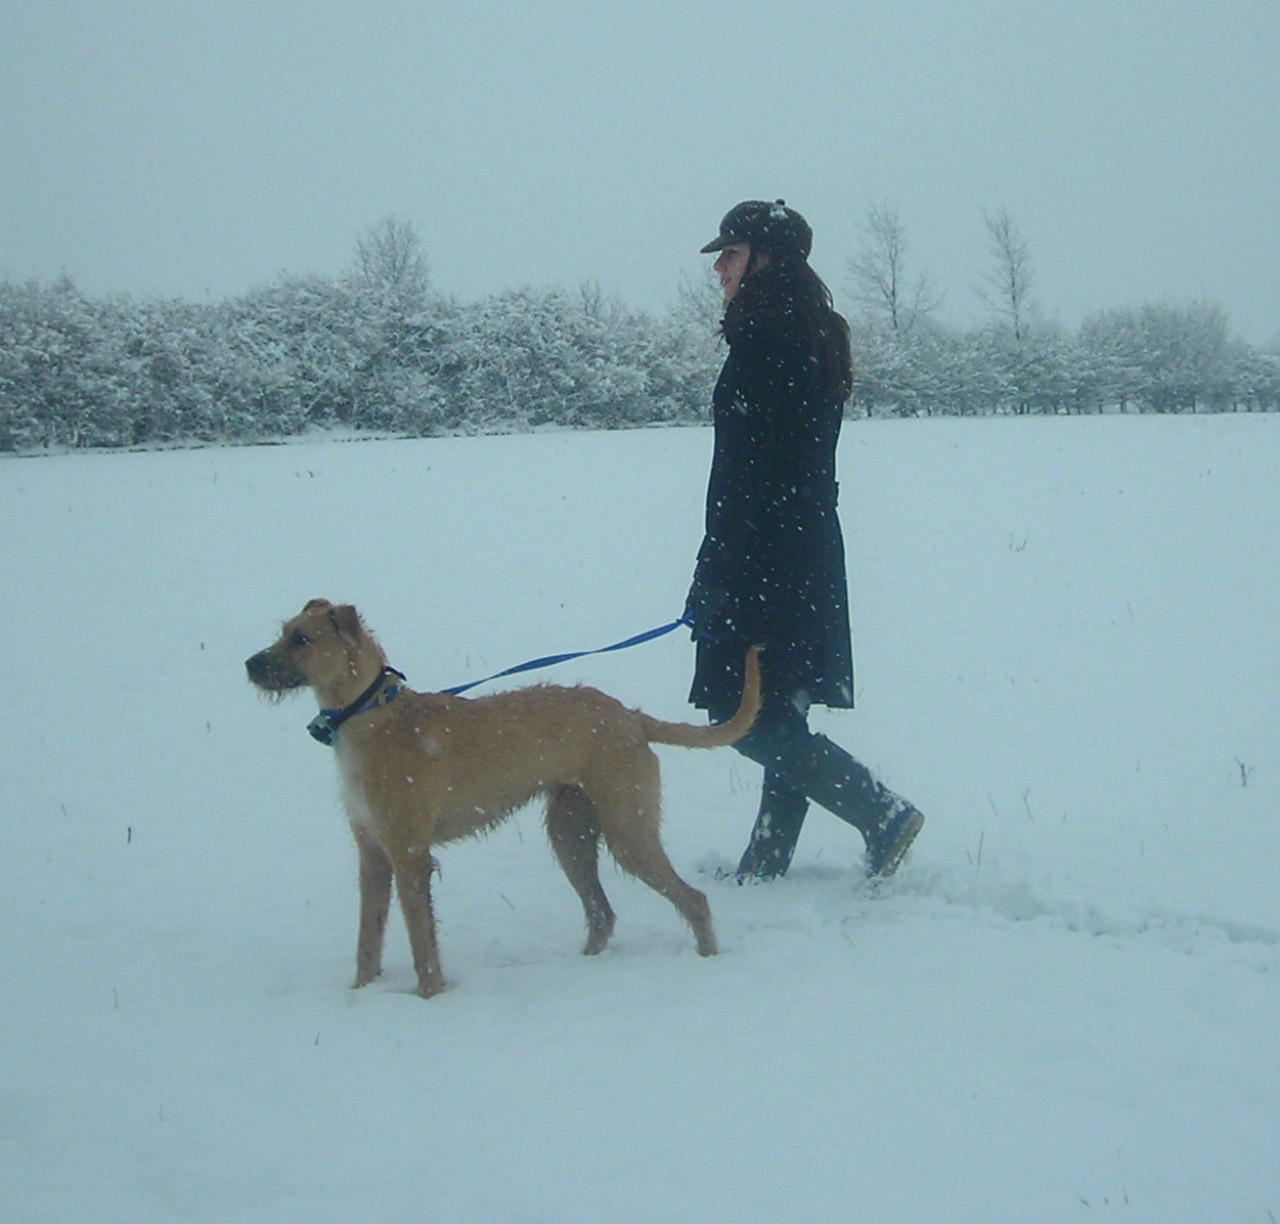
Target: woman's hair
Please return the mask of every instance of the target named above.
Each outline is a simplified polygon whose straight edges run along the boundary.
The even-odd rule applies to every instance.
[[[721,333],[730,343],[748,322],[769,317],[782,318],[798,325],[818,373],[818,380],[823,390],[844,402],[852,393],[852,365],[849,328],[844,318],[834,310],[831,292],[803,257],[793,253],[768,252],[768,262],[754,267],[757,252],[753,250],[747,273],[725,311]]]

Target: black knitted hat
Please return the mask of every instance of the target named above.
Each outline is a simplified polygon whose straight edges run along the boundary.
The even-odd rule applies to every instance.
[[[721,221],[718,236],[702,248],[702,253],[712,253],[734,243],[746,243],[758,249],[780,253],[793,253],[807,259],[812,246],[812,230],[803,217],[780,199],[772,203],[761,201],[744,201],[729,211]]]

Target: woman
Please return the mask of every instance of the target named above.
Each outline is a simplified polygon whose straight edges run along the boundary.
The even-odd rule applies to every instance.
[[[722,333],[729,351],[714,392],[714,449],[706,503],[706,528],[685,613],[692,626],[698,655],[690,700],[719,722],[733,715],[741,692],[744,646],[762,643],[764,705],[754,729],[735,748],[764,767],[761,806],[737,878],[773,878],[788,870],[810,799],[859,829],[865,839],[867,874],[880,877],[892,874],[924,822],[919,810],[878,784],[863,765],[807,725],[811,703],[846,709],[853,706],[852,657],[843,541],[836,509],[835,449],[852,380],[848,326],[832,308],[831,294],[807,263],[813,232],[800,214],[782,202],[747,201],[731,209],[703,253],[719,252],[714,264],[726,299]]]

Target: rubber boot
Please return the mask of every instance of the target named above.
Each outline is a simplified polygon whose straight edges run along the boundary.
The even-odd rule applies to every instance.
[[[811,734],[798,752],[788,753],[783,769],[786,781],[818,804],[852,825],[863,834],[866,845],[866,872],[869,877],[884,878],[893,874],[923,825],[924,817],[913,805],[875,781],[868,770],[840,747],[820,734]]]
[[[791,863],[809,804],[805,795],[787,784],[776,770],[766,769],[763,780],[760,807],[749,842],[736,871],[738,882],[772,879],[785,874]]]

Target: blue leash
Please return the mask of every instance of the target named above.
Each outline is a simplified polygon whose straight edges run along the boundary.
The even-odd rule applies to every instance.
[[[618,651],[645,643],[670,633],[682,626],[690,624],[684,616],[674,621],[601,648],[552,655],[528,661],[497,672],[483,679],[439,691],[447,695],[458,695],[492,680],[588,656]]]

